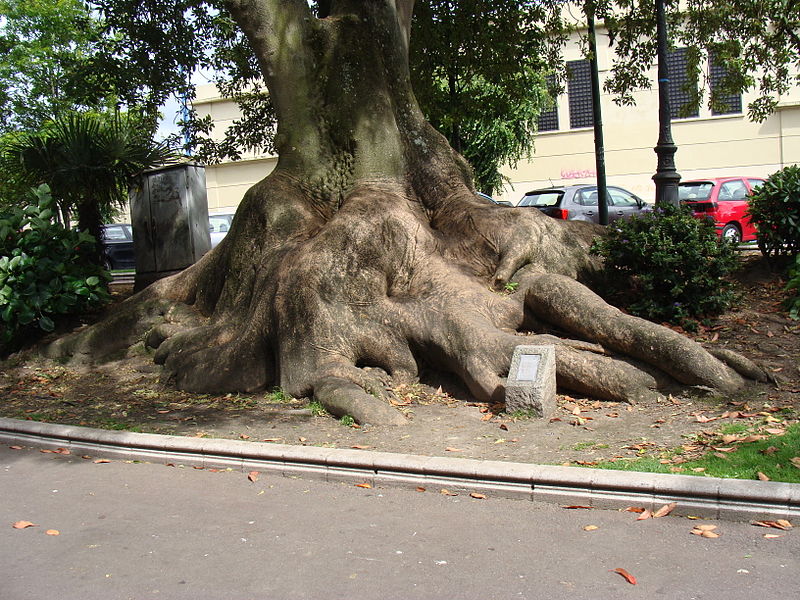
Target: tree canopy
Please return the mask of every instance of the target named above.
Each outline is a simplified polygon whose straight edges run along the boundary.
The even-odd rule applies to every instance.
[[[498,186],[497,163],[515,160],[531,150],[536,117],[545,99],[543,76],[553,73],[562,84],[566,75],[559,53],[569,30],[582,27],[585,4],[592,3],[597,20],[606,24],[615,55],[613,72],[605,87],[623,104],[633,103],[633,90],[654,85],[648,72],[655,59],[655,21],[653,0],[595,0],[483,1],[418,0],[414,14],[411,61],[415,90],[426,117],[470,160],[481,188],[489,189]],[[194,92],[189,75],[199,68],[213,70],[219,90],[238,101],[243,113],[220,142],[206,137],[212,122],[195,118],[186,123],[198,156],[208,161],[239,157],[247,150],[274,150],[275,113],[267,95],[253,48],[231,18],[225,0],[97,0],[91,5],[102,19],[105,34],[102,54],[90,59],[95,71],[103,72],[104,84],[119,89],[122,102],[158,107],[171,93],[191,99]],[[796,0],[691,0],[681,2],[666,0],[673,44],[690,48],[690,75],[698,83],[695,101],[719,102],[718,97],[705,96],[703,90],[710,89],[704,57],[709,50],[725,69],[725,78],[715,86],[721,96],[730,91],[755,90],[748,112],[753,119],[763,119],[774,109],[778,97],[798,81],[800,2]],[[331,2],[311,2],[324,16]]]
[[[68,110],[99,108],[113,103],[115,99],[112,92],[99,84],[103,77],[89,68],[89,62],[97,54],[102,38],[102,23],[93,13],[91,6],[82,0],[0,0],[0,132],[22,129],[33,130]]]

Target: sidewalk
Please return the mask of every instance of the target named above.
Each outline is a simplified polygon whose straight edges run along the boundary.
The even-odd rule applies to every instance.
[[[76,456],[177,464],[245,472],[272,472],[290,476],[382,486],[442,488],[457,492],[475,492],[489,496],[572,505],[619,509],[631,506],[653,509],[670,502],[677,502],[675,514],[730,520],[772,520],[800,518],[800,484],[724,479],[706,477],[629,472],[442,457],[431,457],[360,450],[312,447],[218,439],[206,439],[111,431],[0,418],[0,443],[54,450],[61,448]]]
[[[447,496],[431,483],[424,493],[377,484],[373,489],[262,472],[251,478],[242,472],[122,462],[97,463],[74,456],[0,447],[0,597],[4,600],[159,600],[348,600],[427,600],[445,598],[464,600],[581,600],[661,598],[668,600],[735,600],[796,598],[800,592],[800,534],[752,526],[748,523],[691,520],[674,516],[638,521],[635,513],[604,510],[566,510],[554,504],[515,501],[496,497],[476,498],[451,490]],[[709,539],[689,533],[698,524],[716,528],[719,538]],[[622,568],[637,579],[634,586],[613,570]],[[37,525],[15,530],[10,523],[29,520]]]

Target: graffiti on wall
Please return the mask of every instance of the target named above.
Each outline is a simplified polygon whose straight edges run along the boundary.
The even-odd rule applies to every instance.
[[[562,168],[560,173],[562,179],[572,179],[595,178],[596,176],[596,171],[591,169],[564,169]]]

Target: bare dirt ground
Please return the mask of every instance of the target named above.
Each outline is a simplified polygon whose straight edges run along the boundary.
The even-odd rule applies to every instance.
[[[395,405],[409,416],[409,424],[399,427],[351,426],[329,416],[312,414],[308,399],[290,399],[274,393],[210,396],[181,392],[159,382],[159,371],[145,351],[133,352],[130,358],[89,369],[75,369],[22,353],[0,364],[0,416],[105,428],[201,437],[213,437],[429,455],[537,463],[590,464],[602,459],[625,460],[645,455],[661,456],[678,473],[686,459],[720,445],[729,446],[766,432],[776,433],[800,416],[800,323],[790,320],[782,306],[784,283],[766,268],[758,256],[745,256],[739,277],[744,298],[738,307],[691,336],[706,345],[733,349],[755,360],[775,378],[775,384],[756,384],[732,397],[688,395],[632,405],[559,395],[557,415],[550,419],[517,418],[502,413],[502,407],[475,402],[464,389],[445,379],[427,378],[424,384],[395,388]],[[743,432],[734,440],[733,429]]]

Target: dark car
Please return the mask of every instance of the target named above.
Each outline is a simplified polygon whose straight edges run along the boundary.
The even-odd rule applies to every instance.
[[[691,209],[695,217],[708,219],[713,222],[719,236],[737,243],[755,241],[757,232],[747,213],[749,195],[758,187],[764,183],[764,179],[753,177],[724,177],[680,182],[678,187],[680,201]]]
[[[130,224],[110,224],[103,226],[103,238],[101,242],[103,253],[104,267],[109,270],[126,270],[135,268],[135,260],[132,229]]]
[[[568,186],[545,188],[531,191],[526,193],[516,206],[536,208],[551,217],[564,220],[576,220],[599,223],[597,186],[590,184],[577,184]],[[614,186],[608,186],[607,191],[609,223],[622,218],[628,218],[632,216],[651,211],[653,209],[634,194],[622,188]]]
[[[488,195],[481,192],[476,192],[477,196],[482,199],[490,202],[494,204],[505,206],[513,206],[513,203],[503,200],[498,200]]]

